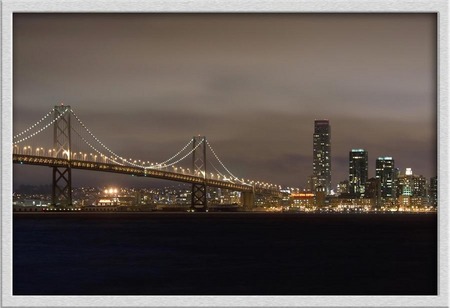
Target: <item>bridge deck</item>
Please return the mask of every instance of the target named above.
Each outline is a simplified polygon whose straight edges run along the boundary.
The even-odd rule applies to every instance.
[[[195,183],[199,184],[204,183],[208,186],[244,192],[254,191],[252,186],[211,179],[190,175],[171,172],[167,171],[129,166],[122,166],[122,165],[88,161],[76,160],[69,160],[61,158],[17,154],[13,154],[13,163],[20,164],[26,164],[53,167],[69,167],[73,169],[78,169],[96,171],[118,173],[146,177],[156,178],[175,181],[189,183]]]

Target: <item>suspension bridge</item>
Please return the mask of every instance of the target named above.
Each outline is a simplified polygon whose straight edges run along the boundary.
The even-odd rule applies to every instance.
[[[91,132],[75,113],[70,106],[61,104],[56,106],[38,121],[21,132],[13,136],[13,163],[52,167],[52,205],[62,207],[72,206],[72,170],[76,169],[125,174],[134,176],[155,178],[187,183],[192,185],[191,196],[191,209],[195,211],[207,211],[207,188],[212,187],[241,192],[241,199],[243,207],[248,209],[254,206],[256,194],[280,198],[280,186],[273,184],[251,180],[245,180],[236,176],[226,167],[205,136],[195,136],[175,154],[162,162],[153,162],[145,160],[126,158],[113,151]],[[185,163],[190,160],[188,168]],[[215,172],[210,172],[210,167]],[[207,159],[212,155],[212,159]]]

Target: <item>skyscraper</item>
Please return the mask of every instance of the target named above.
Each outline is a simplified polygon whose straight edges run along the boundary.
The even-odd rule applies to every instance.
[[[316,181],[314,184],[314,188],[321,186],[325,188],[328,195],[331,191],[331,131],[329,123],[329,120],[315,120],[315,125],[313,137],[313,177],[315,177]]]
[[[434,177],[430,178],[429,199],[430,205],[437,207],[438,195],[438,186],[437,177]]]
[[[394,161],[392,157],[379,157],[376,161],[376,172],[375,177],[380,179],[381,185],[381,197],[385,199],[386,198],[395,198],[395,189],[396,191],[395,184],[395,170]]]
[[[362,149],[352,149],[349,153],[349,192],[357,197],[364,197],[365,187],[366,182],[368,177],[368,152]]]

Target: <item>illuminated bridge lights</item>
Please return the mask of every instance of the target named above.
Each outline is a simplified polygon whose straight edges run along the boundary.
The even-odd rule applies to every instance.
[[[132,167],[127,167],[104,163],[74,160],[69,160],[60,158],[36,156],[13,154],[13,163],[30,164],[48,166],[52,167],[57,166],[69,166],[74,169],[80,169],[127,174],[138,176],[143,176],[154,177],[163,179],[189,183],[195,183],[199,184],[204,183],[208,186],[213,187],[228,189],[239,191],[252,191],[253,187],[248,185],[238,184],[212,179],[205,179],[202,177],[181,174],[172,172]],[[258,188],[260,190],[270,194],[270,190]]]
[[[70,166],[74,167],[98,169],[105,171],[111,168],[120,173],[133,173],[138,176],[143,175],[144,176],[169,177],[176,180],[180,180],[188,182],[203,183],[203,178],[197,171],[191,176],[189,168],[177,167],[172,165],[172,172],[155,167],[163,164],[155,164],[154,167],[144,166],[125,166],[117,161],[115,157],[110,158],[102,154],[98,155],[92,153],[76,152],[68,153],[70,152],[65,150],[61,158],[66,159],[70,156]],[[57,164],[53,159],[51,162],[47,161],[48,158],[56,158],[55,149],[46,149],[42,147],[35,147],[33,152],[33,147],[29,146],[19,147],[15,144],[13,154],[23,155],[22,160],[26,162],[38,164],[40,163],[47,164]],[[234,187],[239,184],[232,181],[223,175],[219,174],[209,173],[209,182],[221,187]],[[276,190],[277,186],[267,183],[242,179],[238,181],[246,186],[251,187],[252,185],[256,187],[262,187],[265,189],[272,189]],[[68,162],[59,159],[58,166],[67,166]],[[98,164],[97,157],[100,157],[104,164]],[[45,159],[43,160],[38,160],[32,157],[37,156]],[[144,164],[150,164],[150,162],[141,162]],[[230,185],[225,185],[226,182],[231,183]],[[211,181],[216,179],[217,182]],[[107,160],[111,161],[108,164]]]
[[[179,181],[193,183],[202,183],[206,181],[207,185],[212,186],[233,189],[238,189],[244,191],[252,190],[252,186],[243,184],[232,183],[228,181],[222,181],[214,179],[205,179],[200,176],[195,176],[166,171],[118,165],[96,162],[80,160],[72,160],[50,157],[27,155],[22,155],[14,154],[14,162],[45,165],[52,166],[69,166],[73,168],[84,169],[88,169],[121,173],[130,174],[136,176],[146,176],[162,178]],[[264,183],[257,182],[255,188],[259,191],[268,191],[266,190],[278,191],[275,186]]]
[[[141,176],[158,178],[227,189],[246,192],[251,191],[261,193],[278,194],[281,187],[276,185],[261,181],[257,181],[235,177],[218,156],[207,139],[203,137],[200,142],[195,142],[195,137],[182,147],[178,152],[168,159],[161,162],[153,162],[146,160],[126,158],[115,153],[90,131],[69,106],[60,114],[56,107],[30,127],[13,137],[13,163],[29,164],[80,169],[127,174],[134,176]],[[72,135],[72,147],[66,145],[56,148],[49,148],[42,145],[23,145],[24,141],[32,138],[36,141],[33,137],[57,123],[64,116],[76,118],[67,128],[67,133]],[[205,171],[193,170],[176,165],[196,151],[202,144],[205,149],[210,151],[213,157],[223,169],[219,171],[210,160],[205,160]],[[206,163],[210,164],[217,173],[210,172],[206,173]],[[55,112],[58,112],[58,116],[51,119]],[[87,151],[81,150],[87,148]],[[102,151],[107,153],[107,156]]]

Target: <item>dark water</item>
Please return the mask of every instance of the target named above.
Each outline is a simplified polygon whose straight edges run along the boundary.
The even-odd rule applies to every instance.
[[[428,295],[437,294],[437,219],[435,214],[367,215],[325,215],[226,213],[180,214],[171,213],[88,214],[15,214],[13,229],[13,295]]]

